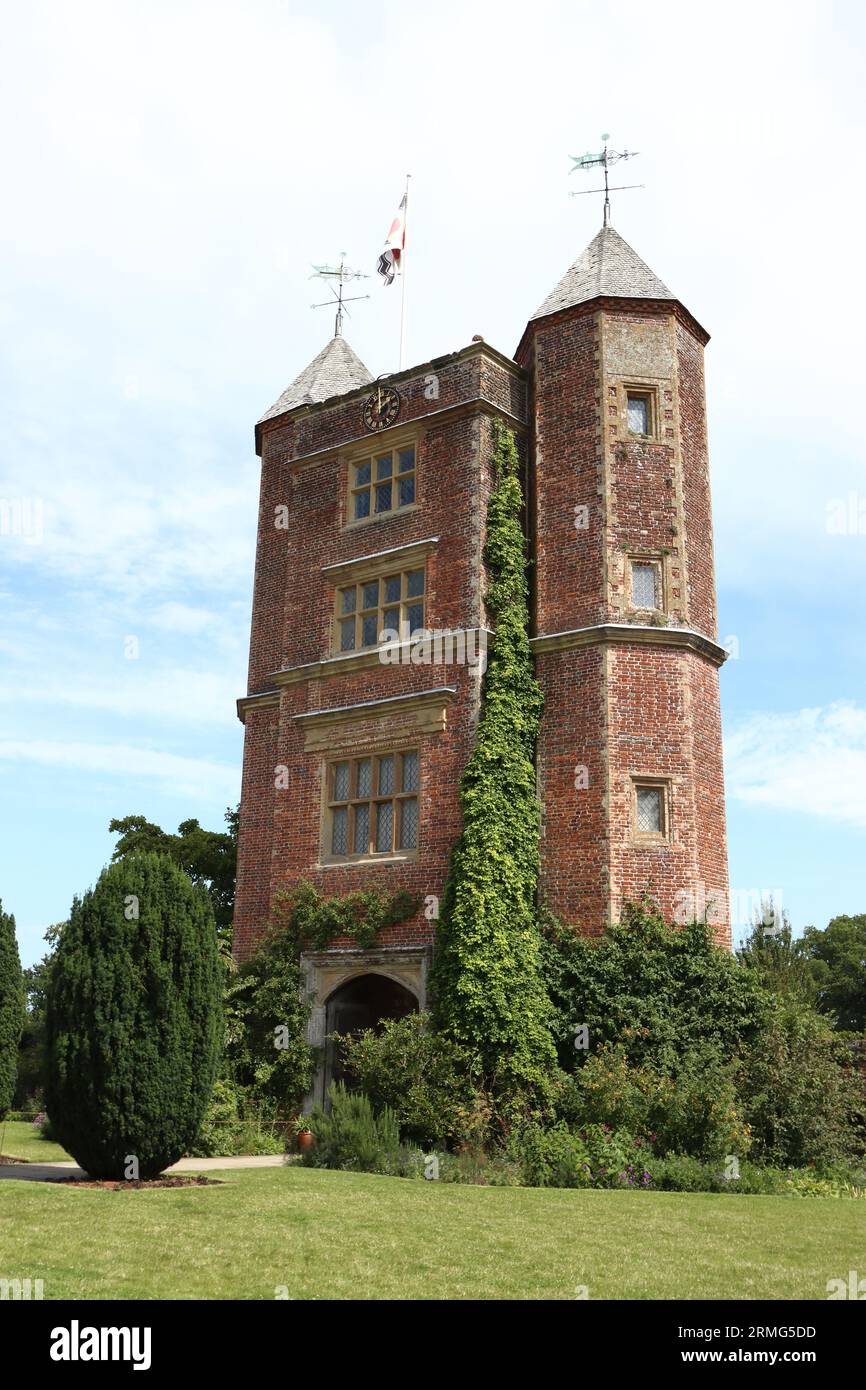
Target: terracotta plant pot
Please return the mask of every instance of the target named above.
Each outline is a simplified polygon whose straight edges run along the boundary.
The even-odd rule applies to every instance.
[[[303,1152],[311,1148],[314,1143],[314,1135],[309,1131],[302,1131],[297,1134],[297,1147],[299,1152]]]

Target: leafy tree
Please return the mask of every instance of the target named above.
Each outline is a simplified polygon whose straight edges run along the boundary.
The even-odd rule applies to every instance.
[[[24,1022],[24,993],[20,961],[17,944],[14,917],[4,912],[0,902],[0,1117],[11,1106],[15,1090],[18,1046]]]
[[[554,1030],[562,1066],[571,1071],[603,1044],[621,1044],[630,1063],[648,1062],[675,1077],[684,1059],[697,1047],[714,1047],[722,1058],[732,1059],[741,1045],[757,1037],[769,1013],[770,998],[754,972],[744,969],[731,954],[716,944],[711,927],[698,920],[681,927],[668,924],[649,901],[627,906],[621,923],[611,926],[603,936],[590,939],[554,922],[547,926],[544,953],[545,975],[556,1010]],[[582,1049],[577,1030],[586,1025],[588,1050]]]
[[[737,952],[737,958],[741,964],[754,973],[759,982],[773,995],[784,995],[809,1003],[814,999],[815,991],[812,976],[800,941],[795,940],[787,913],[778,911],[771,898],[757,911],[750,935]]]
[[[217,927],[224,933],[232,924],[237,866],[237,844],[239,808],[227,808],[225,818],[228,828],[227,832],[208,831],[202,828],[197,819],[189,819],[181,823],[176,834],[169,833],[137,814],[110,821],[109,830],[120,835],[112,856],[112,862],[119,862],[139,853],[165,853],[186,872],[194,883],[204,884],[210,895]]]
[[[471,1051],[479,1070],[502,1090],[543,1089],[556,1059],[548,1027],[549,1004],[540,971],[540,942],[535,909],[538,876],[540,811],[537,797],[534,753],[543,700],[534,672],[528,636],[528,590],[517,450],[512,432],[495,421],[493,456],[494,484],[488,505],[485,556],[489,583],[484,600],[497,629],[484,680],[482,711],[475,744],[460,785],[463,831],[454,850],[440,913],[437,954],[433,974],[434,1013],[438,1028]]]
[[[69,923],[62,929],[48,979],[47,1006],[48,1073],[47,1106],[56,1137],[88,1172],[99,1178],[131,1177],[127,1162],[134,1155],[140,1178],[152,1177],[180,1158],[197,1135],[216,1074],[222,1035],[222,976],[209,895],[165,855],[139,853],[106,868],[93,889],[74,901]]]
[[[802,947],[815,986],[817,1008],[835,1018],[839,1028],[863,1033],[866,1029],[866,914],[838,916],[832,919],[826,929],[805,928]]]
[[[833,1032],[830,1022],[792,996],[776,997],[770,1017],[754,1045],[743,1051],[737,1087],[752,1134],[752,1156],[764,1162],[779,1165],[827,1164],[851,1159],[863,1153],[866,1113],[862,1080],[847,1042]]]
[[[64,924],[54,924],[45,931],[44,938],[50,948],[36,964],[22,971],[25,996],[25,1019],[19,1047],[17,1080],[14,1103],[17,1109],[30,1105],[39,1110],[43,1106],[47,1059],[46,1048],[46,1001],[49,973],[57,941]]]

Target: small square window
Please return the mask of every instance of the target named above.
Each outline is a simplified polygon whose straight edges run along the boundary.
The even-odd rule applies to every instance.
[[[352,522],[371,520],[417,504],[417,461],[415,445],[406,445],[351,464],[349,469],[350,491],[348,514]]]
[[[652,421],[651,396],[647,393],[627,392],[627,418],[629,434],[646,437],[652,433]]]
[[[631,561],[631,603],[634,608],[656,610],[660,608],[660,578],[659,567],[656,563]]]
[[[668,838],[668,805],[666,784],[648,782],[646,783],[636,782],[632,785],[634,789],[633,814],[634,832],[637,839],[663,840]]]

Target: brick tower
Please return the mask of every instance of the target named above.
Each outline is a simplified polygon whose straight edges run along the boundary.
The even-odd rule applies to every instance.
[[[537,758],[543,808],[542,891],[553,912],[587,931],[598,932],[630,900],[648,889],[668,916],[682,921],[707,912],[720,940],[730,945],[726,845],[718,670],[727,653],[718,645],[703,367],[704,329],[611,226],[606,224],[529,321],[515,357],[531,378],[530,524],[536,562],[534,650],[546,704]]]
[[[721,940],[729,941],[718,669],[726,654],[717,642],[703,373],[704,330],[612,228],[606,225],[529,322],[513,361],[478,339],[455,353],[375,381],[339,333],[257,423],[262,470],[248,691],[237,707],[246,726],[235,920],[235,955],[248,956],[263,932],[276,891],[305,879],[330,896],[365,887],[416,893],[426,902],[415,918],[385,931],[372,952],[346,940],[304,957],[305,983],[314,1003],[309,1040],[424,1006],[436,908],[460,826],[459,781],[472,747],[480,706],[485,624],[484,521],[491,484],[492,420],[498,416],[515,432],[525,462],[528,527],[534,562],[534,651],[546,702],[537,761],[543,812],[541,893],[553,911],[582,931],[596,932],[646,888],[680,920],[709,909]]]

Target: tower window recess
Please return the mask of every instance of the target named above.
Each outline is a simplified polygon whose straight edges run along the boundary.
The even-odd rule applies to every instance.
[[[414,443],[402,447],[384,451],[350,465],[350,521],[362,521],[393,512],[414,504],[416,499],[416,452]]]
[[[630,569],[631,603],[634,608],[657,610],[662,609],[662,580],[660,563],[652,561],[631,560]]]
[[[669,817],[667,783],[635,781],[633,785],[633,822],[635,837],[639,840],[659,841],[669,839]]]
[[[331,763],[327,769],[328,796],[324,832],[325,855],[331,861],[367,858],[398,853],[412,853],[417,849],[418,831],[418,804],[420,785],[418,750],[343,760]]]
[[[653,432],[653,397],[651,392],[645,392],[628,390],[627,395],[627,422],[629,434],[641,437],[651,436]]]
[[[425,605],[425,570],[420,568],[371,579],[338,589],[336,603],[336,647],[341,654],[378,646],[386,632],[389,640],[405,640],[424,627]]]

